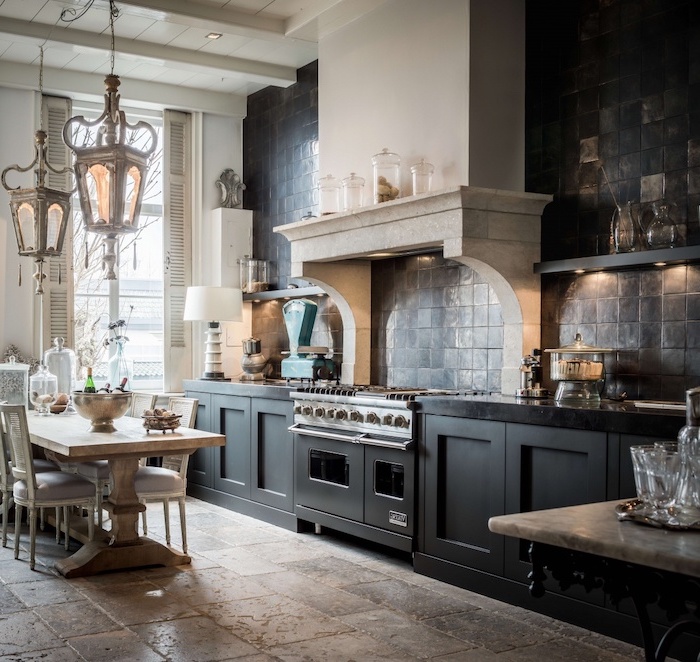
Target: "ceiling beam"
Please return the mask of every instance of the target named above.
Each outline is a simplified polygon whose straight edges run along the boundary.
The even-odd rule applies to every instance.
[[[171,109],[191,112],[196,111],[232,117],[245,118],[247,111],[247,98],[242,96],[129,78],[122,81],[120,87],[121,105],[128,108],[129,103],[156,110]],[[63,70],[44,66],[44,93],[70,97],[74,100],[104,104],[104,75]],[[4,87],[37,90],[39,75],[39,66],[0,61],[0,86]]]
[[[172,68],[176,68],[217,75],[233,74],[246,76],[251,81],[265,85],[273,85],[286,87],[296,82],[296,72],[294,68],[252,60],[178,48],[136,40],[115,37],[115,51],[120,54],[137,58],[161,65],[165,62],[172,62]],[[101,35],[75,29],[54,30],[53,26],[7,18],[3,18],[0,28],[0,33],[14,39],[28,41],[40,45],[50,38],[50,43],[66,45],[71,48],[93,49],[110,53],[110,37],[106,34]]]
[[[285,27],[284,20],[239,11],[234,9],[220,8],[214,6],[180,0],[119,0],[118,5],[119,10],[132,15],[136,15],[162,21],[172,22],[191,27],[198,27],[206,30],[267,40],[282,41],[285,36]],[[95,0],[96,5],[108,8],[110,0]],[[84,4],[80,1],[72,0],[76,4]]]

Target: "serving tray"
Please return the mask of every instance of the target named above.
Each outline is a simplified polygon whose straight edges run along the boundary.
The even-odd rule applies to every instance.
[[[700,530],[700,520],[696,519],[683,518],[682,514],[677,515],[670,513],[665,517],[662,518],[650,511],[648,506],[638,499],[633,499],[620,503],[615,506],[615,511],[619,521],[632,521],[644,524],[658,528],[680,531],[693,530]]]

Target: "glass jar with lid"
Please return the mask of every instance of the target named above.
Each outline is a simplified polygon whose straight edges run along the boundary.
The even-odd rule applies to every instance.
[[[400,158],[398,154],[389,151],[387,147],[380,152],[372,157],[373,171],[373,180],[374,202],[379,203],[394,200],[400,196]]]
[[[318,190],[319,188],[319,203],[321,216],[340,212],[340,184],[337,179],[330,174],[326,175],[328,176],[319,179]]]
[[[29,395],[29,399],[38,415],[50,415],[50,408],[56,401],[58,397],[58,381],[56,375],[50,372],[45,365],[40,364],[36,372],[30,378]]]
[[[584,344],[580,333],[576,333],[574,342],[556,349],[548,349],[544,351],[550,354],[550,379],[558,384],[555,396],[555,402],[561,402],[570,405],[588,406],[600,403],[600,396],[605,380],[604,354],[612,352],[612,349],[595,347]]]
[[[434,166],[423,159],[421,161],[411,166],[412,182],[414,195],[430,192],[431,189],[432,177],[434,170]]]
[[[342,184],[343,211],[348,211],[362,206],[365,180],[361,177],[357,176],[353,171],[349,177],[343,178]]]
[[[74,351],[64,346],[65,340],[61,337],[54,338],[54,347],[47,350],[44,354],[44,363],[49,371],[57,377],[58,392],[68,394],[75,390],[76,368],[76,357]]]

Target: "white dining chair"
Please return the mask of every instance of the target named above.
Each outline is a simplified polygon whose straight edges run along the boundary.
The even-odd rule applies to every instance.
[[[9,440],[6,444],[4,435],[2,433],[5,424],[0,419],[0,494],[2,497],[2,546],[6,548],[7,542],[7,536],[9,512],[10,508],[14,505],[13,494],[13,489],[14,479],[12,474],[12,470],[11,454],[9,446]],[[38,473],[46,471],[59,471],[60,467],[56,463],[44,458],[32,458],[35,472]],[[40,512],[40,522],[43,530],[44,515],[43,517],[43,507]]]
[[[13,497],[15,508],[15,526],[14,557],[19,559],[19,550],[22,508],[27,507],[29,516],[30,552],[30,569],[35,570],[35,560],[37,512],[42,507],[56,507],[56,521],[57,539],[60,534],[61,520],[60,514],[62,509],[65,528],[65,550],[69,548],[69,508],[75,506],[89,509],[88,534],[91,540],[94,535],[94,520],[95,498],[93,485],[88,481],[76,475],[60,471],[36,471],[32,456],[32,450],[24,405],[0,405],[0,432],[5,446],[9,446],[11,455],[13,481]]]
[[[157,398],[157,394],[140,393],[134,392],[132,396],[132,401],[128,416],[139,418],[143,416],[144,411],[153,409],[156,403]]]
[[[162,466],[146,466],[144,457],[136,474],[135,481],[135,489],[140,502],[145,505],[149,502],[163,502],[166,539],[166,544],[170,545],[171,539],[170,531],[169,504],[171,500],[178,500],[181,529],[182,545],[183,553],[187,554],[186,520],[186,500],[187,474],[189,455],[167,455],[163,457]],[[168,409],[182,416],[180,421],[182,426],[191,428],[195,425],[198,406],[198,399],[181,397],[171,397],[168,402]],[[142,514],[142,524],[144,536],[148,531],[146,510]]]

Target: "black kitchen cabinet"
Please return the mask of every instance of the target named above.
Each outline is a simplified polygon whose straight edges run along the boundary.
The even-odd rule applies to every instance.
[[[224,446],[214,448],[214,489],[247,499],[251,499],[251,447],[252,443],[250,414],[251,410],[251,399],[247,397],[217,395],[213,396],[212,415],[215,426],[215,431],[226,436],[226,442]]]
[[[419,493],[423,496],[419,508],[419,552],[457,564],[499,575],[503,574],[504,550],[503,537],[488,531],[488,518],[505,513],[505,423],[501,422],[438,416],[425,416],[424,440],[419,461],[422,466]]]
[[[513,423],[506,425],[506,462],[505,466],[506,496],[506,513],[514,513],[555,508],[604,501],[607,497],[607,433],[599,432]],[[509,537],[505,539],[505,577],[525,584],[530,567],[527,542]],[[569,590],[566,595],[573,595],[584,600],[602,604],[603,596],[596,592],[587,594],[582,590]],[[558,591],[555,582],[549,581],[546,585],[546,589]]]
[[[213,466],[214,458],[214,447],[200,448],[194,453],[190,457],[188,465],[188,484],[193,484],[208,487],[212,487],[214,474]],[[198,399],[198,407],[195,428],[204,431],[214,431],[211,422],[211,394],[207,393],[193,392],[188,392],[186,396]]]
[[[193,496],[291,530],[298,530],[294,507],[293,435],[287,428],[292,424],[293,404],[286,392],[266,391],[263,387],[228,383],[219,386],[220,392],[216,392],[216,385],[208,385],[205,394],[186,390],[188,396],[200,398],[200,403],[205,402],[205,415],[198,424],[207,425],[209,430],[226,435],[225,446],[203,449],[206,453],[197,452],[190,463],[188,492]],[[267,398],[256,396],[258,391],[271,393],[274,397]]]
[[[288,429],[293,423],[293,403],[289,401],[253,399],[250,406],[251,439],[250,450],[250,477],[251,493],[250,498],[260,503],[292,513],[294,506],[293,488],[294,484],[294,464],[293,437]]]

